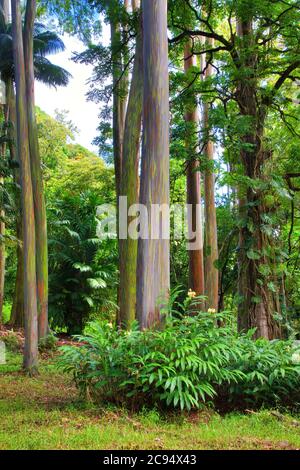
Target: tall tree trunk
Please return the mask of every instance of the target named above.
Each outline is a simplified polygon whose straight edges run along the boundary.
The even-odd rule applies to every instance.
[[[157,325],[162,321],[161,309],[168,300],[170,284],[170,253],[169,240],[164,238],[160,226],[158,230],[157,239],[151,236],[151,231],[158,228],[150,216],[151,206],[164,204],[169,206],[169,87],[168,62],[167,11],[167,0],[143,0],[143,24],[144,38],[143,53],[144,85],[143,108],[143,141],[140,198],[140,203],[147,207],[148,211],[149,228],[148,239],[139,238],[138,249],[137,290],[137,315],[141,329]]]
[[[139,178],[138,174],[139,164],[142,111],[143,95],[143,48],[142,29],[141,26],[136,39],[136,45],[135,58],[128,104],[125,126],[123,154],[123,163],[120,196],[127,196],[127,206],[130,207],[134,204],[138,203],[139,197]],[[126,239],[120,239],[120,280],[119,315],[118,324],[122,327],[128,327],[136,317],[136,278],[138,241],[129,237]],[[128,228],[133,218],[126,216]],[[120,215],[125,218],[125,213]],[[133,9],[136,6],[134,1]]]
[[[3,13],[4,19],[6,24],[8,23],[9,19],[9,0],[0,0],[0,7]]]
[[[39,338],[44,338],[48,332],[48,250],[46,209],[43,184],[43,180],[39,147],[35,108],[34,79],[33,37],[33,30],[36,12],[36,0],[27,0],[24,37],[24,50],[26,81],[27,105],[28,123],[29,139],[31,162],[31,173],[34,203],[35,216],[36,238],[36,265],[37,287],[38,315]]]
[[[263,200],[263,192],[250,186],[246,189],[245,199],[240,198],[240,214],[244,223],[241,223],[239,248],[239,293],[240,299],[238,315],[238,330],[256,328],[255,336],[271,339],[281,336],[280,329],[273,316],[278,310],[277,296],[270,288],[272,268],[272,255],[268,254],[272,249],[272,238],[263,230],[265,210]],[[251,123],[247,132],[243,137],[243,143],[241,151],[241,159],[244,169],[244,175],[253,180],[258,180],[262,179],[266,153],[263,147],[263,132],[266,116],[266,110],[259,102],[257,95],[257,84],[255,74],[255,70],[257,58],[252,44],[253,38],[252,21],[238,23],[237,31],[240,37],[242,50],[240,56],[241,65],[247,70],[247,77],[239,80],[236,93],[241,115],[251,117]],[[270,275],[262,275],[262,266],[270,270]]]
[[[111,42],[113,71],[113,137],[114,159],[116,187],[117,202],[120,194],[120,189],[122,169],[123,149],[123,144],[126,109],[126,98],[122,81],[122,75],[123,71],[122,62],[123,64],[121,49],[121,33],[120,24],[112,20],[111,23]]]
[[[204,263],[203,252],[203,238],[202,215],[201,192],[201,176],[199,168],[199,161],[195,155],[199,149],[198,143],[199,112],[195,97],[194,103],[186,110],[185,119],[187,124],[186,137],[186,145],[188,157],[186,173],[187,185],[187,204],[191,206],[191,211],[188,212],[189,242],[195,244],[194,249],[189,249],[189,283],[188,287],[199,296],[203,296],[205,292]],[[192,68],[197,65],[196,57],[192,53],[192,40],[190,39],[185,43],[184,58],[184,64],[185,72],[188,74]],[[191,240],[196,232],[197,241]],[[200,308],[204,306],[201,301]]]
[[[29,144],[27,112],[24,55],[21,12],[19,0],[11,0],[12,15],[13,37],[13,45],[15,72],[16,90],[16,108],[17,120],[18,152],[21,165],[22,210],[23,219],[24,273],[24,297],[25,331],[24,367],[30,374],[34,374],[37,370],[38,360],[38,324],[37,301],[36,268],[35,221],[33,195],[31,176]]]
[[[24,280],[24,264],[23,249],[22,242],[18,244],[17,251],[17,270],[16,274],[14,294],[12,307],[11,312],[10,325],[15,328],[24,327]],[[22,234],[22,225],[20,224],[17,228],[17,236],[20,241],[23,239]],[[22,222],[20,221],[21,217],[18,217],[18,223]]]
[[[127,95],[128,79],[127,72],[124,71],[124,58],[127,54],[126,51],[122,51],[122,32],[120,23],[116,20],[115,13],[110,13],[111,45],[112,74],[113,76],[113,150],[114,158],[115,180],[117,211],[117,232],[118,240],[119,262],[119,271],[121,270],[120,261],[120,252],[119,227],[119,199],[121,188],[122,162],[123,160],[123,145],[125,122],[126,115]],[[120,282],[117,291],[117,303],[120,304]],[[118,309],[117,314],[117,322],[119,322],[120,313]]]
[[[6,231],[5,222],[4,195],[4,185],[5,183],[3,175],[0,175],[0,190],[1,194],[0,211],[0,325],[3,320],[4,291],[5,285],[5,265],[6,261],[5,238],[5,229]],[[8,110],[7,105],[3,105],[3,131],[4,135],[7,134],[6,127],[8,123]],[[1,158],[4,159],[6,158],[6,142],[1,143]]]
[[[10,319],[10,325],[14,327],[24,327],[24,270],[23,247],[22,212],[19,188],[21,187],[20,168],[20,163],[18,159],[18,152],[16,152],[16,145],[17,141],[16,130],[16,97],[15,97],[13,80],[9,79],[6,83],[6,99],[9,111],[9,121],[10,125],[8,129],[10,159],[14,167],[13,175],[14,181],[17,187],[16,194],[16,205],[17,209],[16,214],[16,232],[18,240],[17,255],[17,268],[13,301]],[[17,163],[19,166],[15,167]]]
[[[215,177],[213,168],[214,162],[214,145],[210,137],[209,122],[209,104],[204,102],[203,111],[203,126],[206,131],[206,136],[207,142],[205,146],[205,152],[208,164],[204,176],[205,208],[205,283],[207,299],[207,307],[215,309],[217,312],[219,301],[219,271],[216,266],[216,263],[218,259],[218,247],[217,222],[215,200]],[[212,68],[211,64],[207,64],[206,73],[206,78],[212,77]],[[213,46],[213,41],[210,39],[210,45]]]
[[[5,215],[3,195],[4,193],[4,178],[1,174],[0,178],[1,194],[0,221],[0,325],[3,320],[4,291],[5,283],[5,242]],[[3,14],[4,20],[6,25],[8,23],[9,11],[9,0],[0,0],[0,7]],[[4,127],[7,123],[8,119],[8,104],[3,106],[3,117]],[[6,143],[1,144],[1,154],[2,158],[5,158],[6,150]]]

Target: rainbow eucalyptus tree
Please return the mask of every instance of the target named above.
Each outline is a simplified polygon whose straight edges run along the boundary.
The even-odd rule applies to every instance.
[[[215,189],[214,160],[214,144],[211,138],[209,122],[209,115],[210,105],[206,101],[203,105],[203,124],[205,140],[205,144],[204,151],[207,161],[206,169],[204,175],[205,214],[205,278],[207,302],[207,307],[218,310],[219,300],[219,272],[216,263],[218,259],[218,242],[217,223],[215,199]],[[205,75],[208,80],[212,75],[212,65],[208,60],[205,66],[206,70]],[[210,38],[209,42],[210,47],[213,47],[213,42]]]
[[[143,92],[143,41],[142,34],[141,21],[140,19],[136,40],[135,57],[127,109],[124,134],[123,159],[120,194],[127,197],[127,203],[128,207],[138,203],[139,195],[139,177],[138,173],[140,149],[140,141],[142,114]],[[120,239],[120,272],[119,313],[118,322],[120,326],[129,326],[135,318],[136,314],[136,284],[137,252],[138,244],[137,240],[129,237],[126,239]],[[139,7],[139,1],[133,0],[133,11],[137,11]],[[132,218],[126,216],[126,226],[128,227]],[[121,215],[125,218],[125,213]]]
[[[36,235],[36,272],[37,290],[38,314],[39,338],[43,338],[47,335],[48,329],[48,250],[46,210],[43,183],[43,178],[42,173],[38,139],[38,133],[35,110],[35,103],[34,84],[35,80],[34,73],[34,44],[33,37],[36,12],[36,0],[27,0],[25,17],[24,40],[24,51],[26,82],[27,108],[29,142],[31,165],[31,174],[34,203]]]
[[[167,0],[144,0],[142,5],[143,13],[143,59],[144,80],[143,99],[143,136],[140,193],[140,203],[147,207],[149,224],[147,237],[139,239],[138,246],[137,289],[137,316],[141,328],[151,327],[159,324],[162,319],[161,308],[168,300],[170,281],[170,272],[169,239],[164,239],[162,231],[151,219],[150,214],[154,204],[163,205],[169,205],[169,85],[168,62],[167,11]],[[151,231],[158,229],[156,238],[151,235]]]
[[[5,213],[3,201],[3,197],[1,197],[0,220],[0,323],[1,325],[3,314],[4,293],[5,277],[5,245],[4,241],[5,237]],[[0,14],[2,15],[4,23],[7,24],[9,15],[9,0],[0,0]],[[7,102],[3,107],[3,126],[4,132],[6,132],[5,128],[7,123],[8,117],[8,113]],[[1,146],[1,155],[4,159],[6,151],[6,143],[4,140]],[[1,191],[3,194],[4,188],[4,179],[1,175],[0,180]]]
[[[195,96],[192,96],[192,103],[188,103],[185,115],[185,119],[187,124],[186,135],[186,147],[188,155],[186,174],[187,188],[187,204],[190,206],[188,223],[189,227],[189,244],[194,248],[189,250],[189,288],[199,296],[203,296],[205,292],[205,281],[204,270],[202,220],[201,187],[201,178],[199,165],[199,161],[196,156],[198,149],[198,137],[199,115],[198,107]],[[193,74],[193,69],[197,66],[196,57],[192,51],[192,39],[188,39],[185,45],[184,52],[184,67],[186,75]]]
[[[17,139],[17,146],[19,158],[21,166],[21,188],[23,228],[24,266],[24,295],[25,329],[24,367],[30,374],[34,374],[37,370],[38,362],[38,319],[37,300],[36,277],[36,255],[35,222],[34,205],[30,163],[30,156],[26,91],[22,22],[20,3],[19,0],[11,0],[13,35],[13,45],[15,72],[16,91]]]
[[[0,25],[0,68],[1,74],[6,86],[6,99],[9,123],[8,130],[10,158],[13,164],[14,170],[14,180],[18,187],[20,187],[20,178],[18,154],[16,151],[16,117],[15,106],[14,73],[12,49],[12,45],[11,24],[8,23],[2,11]],[[69,83],[70,74],[64,69],[50,62],[46,56],[64,50],[65,48],[64,44],[55,32],[50,31],[43,25],[39,23],[35,25],[33,33],[33,54],[35,78],[49,86],[65,86]],[[21,216],[21,204],[17,193],[17,198],[16,202],[18,209],[16,215],[16,231],[19,242],[17,250],[17,270],[14,297],[11,314],[10,324],[13,326],[23,326],[24,320],[24,304],[23,297],[24,287],[22,282],[24,269],[23,266],[23,260]],[[45,250],[39,250],[39,254],[45,252]],[[39,261],[37,267],[37,272],[39,272]],[[45,325],[47,321],[39,322]],[[45,294],[45,290],[40,292]],[[39,213],[38,217],[42,217]],[[5,0],[6,5],[8,0]]]

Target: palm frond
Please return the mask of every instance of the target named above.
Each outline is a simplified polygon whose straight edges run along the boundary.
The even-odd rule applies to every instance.
[[[64,42],[60,38],[55,32],[48,31],[44,31],[34,36],[34,53],[38,55],[44,56],[57,53],[62,52],[66,49]]]
[[[52,64],[49,60],[42,56],[35,56],[34,58],[35,74],[35,78],[40,81],[50,86],[56,87],[59,86],[67,86],[72,76],[68,71],[58,65]]]

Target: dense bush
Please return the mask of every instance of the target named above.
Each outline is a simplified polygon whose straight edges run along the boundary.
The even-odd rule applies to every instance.
[[[252,340],[253,331],[244,336],[234,333],[228,316],[215,314],[202,313],[195,317],[184,316],[182,319],[168,320],[163,331],[139,331],[136,324],[131,331],[120,332],[107,323],[91,323],[87,336],[77,338],[86,344],[79,347],[64,347],[61,361],[61,365],[65,371],[73,373],[76,384],[82,394],[100,401],[107,401],[136,408],[146,405],[164,405],[185,409],[198,408],[205,402],[223,402],[238,406],[286,403],[291,399],[300,401],[300,357],[291,342],[281,341]],[[222,324],[227,326],[216,327],[217,322]]]
[[[12,331],[8,331],[4,334],[0,336],[0,340],[4,342],[8,352],[9,351],[15,353],[19,352],[21,351],[23,347],[23,343],[21,335]]]
[[[57,348],[57,339],[55,335],[54,334],[50,334],[45,337],[40,339],[39,342],[38,346],[39,350],[40,353],[51,352],[55,351]]]

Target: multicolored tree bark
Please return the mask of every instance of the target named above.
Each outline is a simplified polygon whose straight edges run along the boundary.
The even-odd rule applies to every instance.
[[[199,113],[195,96],[194,102],[190,105],[186,111],[185,118],[187,124],[186,141],[186,146],[188,157],[186,170],[187,186],[187,204],[191,206],[191,210],[188,214],[189,218],[188,222],[189,230],[189,241],[191,245],[195,244],[194,249],[189,250],[189,282],[188,287],[199,296],[203,296],[205,292],[204,265],[203,248],[202,206],[201,187],[201,176],[199,166],[199,161],[196,154],[199,150],[198,141]],[[196,66],[196,58],[192,53],[192,40],[190,39],[185,43],[184,58],[184,66],[186,74],[190,72],[192,68]],[[191,240],[192,234],[196,234],[195,240]]]
[[[140,27],[136,40],[135,58],[126,116],[124,137],[122,175],[121,180],[121,188],[120,192],[121,196],[127,196],[127,202],[128,208],[139,201],[139,178],[138,171],[139,167],[141,124],[142,118],[143,88],[143,49],[142,28]],[[137,258],[138,241],[129,237],[126,239],[120,239],[120,280],[118,324],[122,327],[128,327],[136,317],[136,280]],[[127,227],[131,223],[132,217],[128,217],[127,222]],[[134,2],[133,9],[136,9],[136,2]]]
[[[0,238],[1,236],[0,244],[0,324],[2,323],[3,313],[4,296],[5,276],[5,261],[6,263],[5,254],[5,244],[4,240],[5,236],[5,213],[3,201],[3,198],[2,198],[0,210]],[[3,16],[5,23],[8,23],[9,13],[9,0],[0,0],[0,6]],[[7,123],[8,119],[8,107],[7,102],[3,107],[3,121],[4,127]],[[1,145],[1,155],[4,159],[6,151],[6,144],[4,141]],[[2,176],[0,178],[1,192],[3,196],[4,183],[4,179]]]
[[[36,0],[27,0],[25,21],[24,40],[24,50],[26,81],[27,106],[28,124],[29,140],[31,164],[31,175],[34,201],[36,236],[36,266],[37,288],[38,312],[39,334],[39,338],[44,338],[48,332],[48,255],[47,224],[46,211],[41,163],[38,140],[38,134],[35,110],[34,77],[33,42],[33,31],[36,12]]]
[[[38,362],[38,323],[37,300],[36,277],[36,251],[35,228],[35,220],[33,194],[31,175],[27,109],[24,56],[23,41],[22,21],[20,4],[19,0],[11,0],[12,15],[13,45],[15,72],[16,92],[17,133],[18,139],[17,147],[21,166],[22,211],[23,219],[24,274],[24,296],[25,330],[24,368],[31,374],[36,373]]]
[[[164,204],[169,205],[169,86],[168,63],[167,12],[167,0],[143,0],[143,21],[144,41],[143,52],[144,62],[143,137],[140,195],[140,203],[148,207],[149,233],[154,229],[154,222],[150,217],[152,204]],[[148,239],[139,239],[138,248],[137,291],[137,316],[141,328],[153,327],[159,325],[162,319],[161,310],[168,300],[170,281],[170,253],[169,240],[164,238],[160,229],[156,240],[148,234]]]

